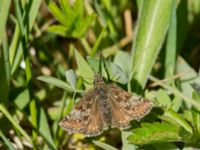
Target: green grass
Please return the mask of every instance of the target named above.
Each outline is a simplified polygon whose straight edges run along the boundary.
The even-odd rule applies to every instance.
[[[200,64],[199,57],[199,25],[200,7],[198,0],[188,1],[162,0],[124,1],[88,1],[77,0],[72,4],[64,0],[47,0],[43,2],[39,0],[30,1],[2,0],[0,4],[0,120],[0,149],[19,149],[19,144],[25,149],[69,149],[73,147],[92,149],[121,149],[125,150],[134,149],[173,149],[200,148],[200,78],[198,72]],[[131,121],[131,129],[124,131],[110,129],[99,137],[87,138],[80,134],[69,135],[58,126],[59,121],[71,111],[74,105],[83,95],[89,89],[93,87],[94,74],[99,72],[99,61],[103,62],[100,69],[106,82],[113,82],[125,90],[136,93],[151,100],[155,104],[151,113],[139,122]],[[129,28],[133,33],[132,41],[122,43],[127,37],[125,28]],[[125,15],[126,10],[131,12],[131,17]],[[127,20],[131,21],[132,26],[126,26]]]

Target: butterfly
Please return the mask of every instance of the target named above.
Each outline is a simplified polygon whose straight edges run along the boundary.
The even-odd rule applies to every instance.
[[[142,119],[145,115],[149,113],[152,107],[152,103],[148,100],[140,97],[134,94],[129,93],[121,88],[112,83],[108,84],[105,83],[101,75],[97,74],[94,78],[94,87],[88,91],[86,93],[78,103],[76,103],[70,114],[65,117],[59,124],[63,129],[68,131],[69,134],[76,133],[81,133],[88,137],[99,136],[102,132],[110,127],[113,128],[128,129],[130,126],[130,120],[138,120]]]

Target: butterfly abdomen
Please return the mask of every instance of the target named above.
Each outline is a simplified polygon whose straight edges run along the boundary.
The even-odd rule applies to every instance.
[[[110,105],[108,101],[108,93],[107,89],[103,86],[104,87],[99,86],[101,87],[97,87],[98,97],[98,101],[101,113],[102,113],[103,120],[105,121],[107,125],[110,125],[111,123],[111,110]]]

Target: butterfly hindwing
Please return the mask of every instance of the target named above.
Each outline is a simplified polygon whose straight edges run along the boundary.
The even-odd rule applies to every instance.
[[[98,101],[97,97],[98,99],[97,95],[95,101],[94,99],[94,104],[91,109],[90,118],[88,119],[86,127],[84,131],[83,130],[83,134],[85,134],[87,136],[96,136],[102,133],[102,132],[106,127],[107,129],[107,125],[104,123],[102,114],[99,109],[98,105]]]
[[[132,120],[139,120],[151,110],[152,105],[150,101],[149,100],[145,100],[138,96],[127,92],[119,87],[113,84],[109,84],[109,93],[111,93],[110,100],[112,100],[112,103],[114,103],[110,105],[114,107],[112,107],[113,117],[117,119],[113,119],[115,120],[119,120],[118,123],[118,124],[122,124],[119,126],[123,126],[124,125],[120,122],[120,115],[123,115],[124,119],[124,122],[130,122]],[[116,112],[114,111],[116,110],[120,110],[120,112]],[[129,124],[127,123],[127,128]],[[116,114],[118,113],[118,115]]]

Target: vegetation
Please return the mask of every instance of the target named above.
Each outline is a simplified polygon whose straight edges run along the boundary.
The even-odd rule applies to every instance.
[[[200,54],[199,45],[200,4],[198,0],[188,0],[184,1],[174,0],[163,1],[159,0],[139,0],[133,1],[123,0],[101,1],[97,0],[91,1],[77,0],[73,1],[63,0],[33,0],[0,0],[0,123],[0,149],[8,149],[12,150],[19,149],[101,149],[112,150],[121,149],[126,150],[141,149],[181,149],[200,148],[200,78],[198,73],[200,64],[199,58]],[[102,74],[107,82],[114,82],[127,91],[136,93],[149,99],[154,103],[154,107],[149,115],[144,118],[139,122],[131,121],[131,129],[123,131],[116,129],[110,129],[98,137],[86,138],[80,134],[69,135],[57,125],[61,119],[68,114],[86,90],[92,87],[94,74],[98,72],[100,60],[102,63]]]

